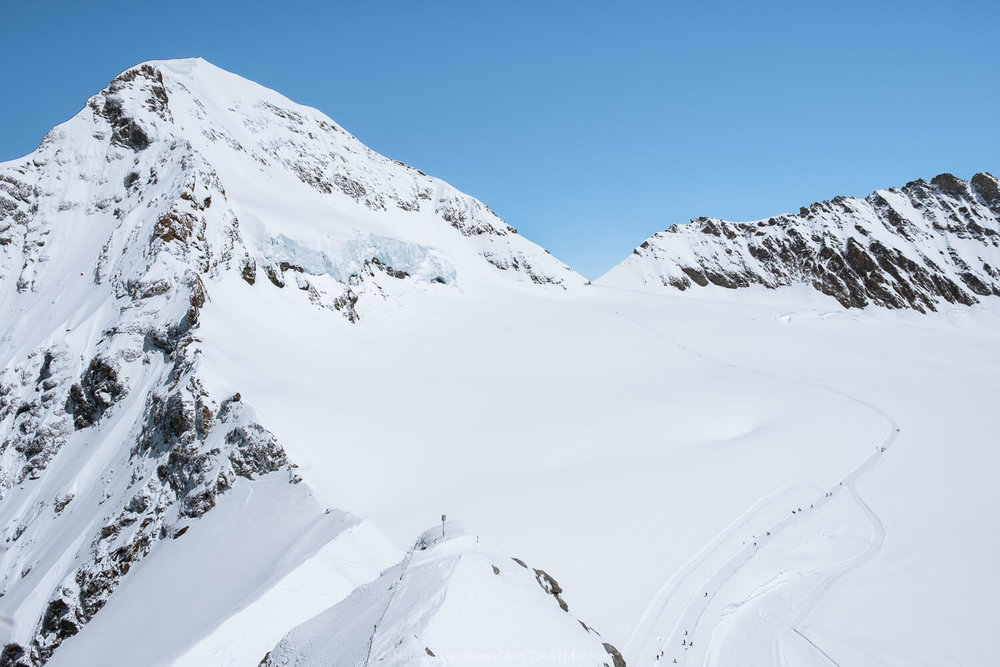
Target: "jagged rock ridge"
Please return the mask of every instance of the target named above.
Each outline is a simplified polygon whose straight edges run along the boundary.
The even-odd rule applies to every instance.
[[[732,289],[758,285],[774,288],[804,283],[838,300],[845,307],[877,306],[932,311],[944,303],[971,305],[983,298],[1000,295],[1000,182],[989,173],[977,173],[969,182],[946,173],[929,181],[917,180],[900,187],[877,191],[863,199],[840,197],[801,208],[798,214],[786,214],[759,221],[738,223],[702,217],[655,234],[637,248],[631,256],[599,280],[603,284],[633,287],[642,285],[681,290],[711,286]]]

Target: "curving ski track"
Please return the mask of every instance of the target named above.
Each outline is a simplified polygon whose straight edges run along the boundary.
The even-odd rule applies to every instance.
[[[717,631],[723,622],[733,623],[733,617],[744,605],[753,602],[758,605],[779,586],[791,583],[806,586],[806,590],[789,608],[781,609],[767,608],[767,615],[758,611],[751,618],[766,626],[766,633],[755,631],[756,639],[768,643],[773,664],[795,664],[789,653],[801,655],[803,646],[816,658],[815,665],[840,665],[801,630],[800,625],[837,580],[876,556],[884,544],[885,530],[880,519],[857,491],[856,481],[877,463],[896,441],[901,428],[892,417],[873,404],[828,386],[739,365],[707,355],[671,340],[640,322],[627,318],[631,322],[690,354],[708,361],[811,387],[843,397],[879,414],[889,423],[889,430],[871,453],[833,487],[812,500],[808,509],[785,510],[781,518],[760,529],[760,519],[774,514],[770,507],[792,493],[787,485],[759,501],[725,529],[665,583],[653,597],[630,636],[626,646],[626,655],[637,665],[702,665],[725,667],[734,663],[725,658]],[[870,522],[871,534],[864,549],[842,560],[811,571],[797,572],[782,571],[740,603],[729,605],[710,627],[705,627],[705,613],[718,594],[759,552],[792,525],[800,525],[841,495],[843,489]],[[741,659],[746,665],[752,657],[744,654]],[[790,640],[800,646],[785,646]],[[737,550],[737,539],[743,543]]]

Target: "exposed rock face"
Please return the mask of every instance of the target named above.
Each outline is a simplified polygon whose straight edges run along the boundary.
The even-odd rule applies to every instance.
[[[92,360],[80,381],[71,385],[65,411],[74,416],[74,425],[78,430],[93,424],[126,392],[120,381],[114,363],[96,355]]]
[[[977,173],[969,182],[946,173],[937,176],[929,183],[919,179],[899,189],[880,190],[863,199],[841,197],[802,208],[798,214],[787,214],[759,221],[740,223],[704,218],[670,228],[646,240],[629,258],[599,280],[604,284],[635,287],[642,285],[682,290],[711,286],[733,289],[756,285],[772,288],[804,283],[836,299],[845,307],[877,306],[932,311],[947,303],[973,305],[983,298],[1000,295],[1000,182],[991,174]]]
[[[158,243],[154,225],[144,261],[122,263],[110,254],[100,257],[95,283],[110,290],[119,307],[97,344],[71,355],[68,347],[40,348],[23,360],[7,364],[0,387],[4,463],[0,489],[8,503],[10,522],[4,526],[13,563],[33,562],[32,544],[54,531],[71,530],[80,523],[61,523],[74,494],[61,494],[17,511],[20,489],[40,478],[70,442],[77,448],[106,437],[107,430],[117,428],[127,436],[112,440],[120,450],[92,473],[81,473],[75,484],[104,490],[97,504],[78,508],[101,519],[85,525],[72,542],[81,545],[54,569],[24,567],[4,573],[4,593],[38,585],[37,577],[48,577],[54,584],[51,597],[41,610],[33,637],[7,646],[0,658],[0,665],[38,665],[46,662],[63,641],[74,635],[104,606],[122,578],[163,539],[182,536],[188,522],[209,512],[238,476],[251,479],[285,469],[290,481],[297,481],[279,444],[270,432],[254,420],[252,410],[241,400],[217,400],[204,390],[198,376],[201,352],[196,334],[201,311],[209,297],[199,274],[189,268],[211,254],[195,234]],[[91,358],[84,368],[74,372],[72,357]],[[138,409],[136,418],[122,412],[127,405]]]
[[[559,595],[564,591],[555,579],[543,570],[538,569],[534,569],[536,579],[543,590],[554,597],[563,611],[569,612],[567,603]]]
[[[6,487],[37,476],[60,449],[72,431],[72,424],[59,400],[69,375],[66,349],[58,347],[41,349],[29,355],[21,366],[6,366],[0,375],[0,423],[10,424],[3,433],[2,446],[13,462],[0,478],[0,498],[4,498]]]

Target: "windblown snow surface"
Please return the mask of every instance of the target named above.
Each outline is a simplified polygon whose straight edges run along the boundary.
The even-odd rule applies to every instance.
[[[479,202],[411,168],[373,154],[327,118],[202,61],[156,61],[120,77],[29,157],[0,166],[5,185],[0,229],[3,386],[3,585],[0,610],[13,621],[3,664],[221,665],[426,664],[946,665],[990,665],[1000,592],[1000,500],[993,481],[1000,462],[994,412],[1000,398],[1000,309],[994,296],[970,305],[939,303],[935,313],[847,307],[805,285],[679,292],[634,289],[625,281],[593,285],[520,236]],[[463,523],[437,538],[442,513]]]

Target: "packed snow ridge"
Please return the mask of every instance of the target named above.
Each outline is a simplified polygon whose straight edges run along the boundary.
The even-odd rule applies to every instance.
[[[381,665],[396,667],[419,664],[472,664],[484,662],[507,665],[548,663],[624,667],[625,662],[615,647],[601,640],[598,632],[570,614],[558,582],[543,570],[479,544],[479,538],[450,523],[423,533],[400,563],[382,573],[378,579],[355,590],[349,597],[290,632],[262,661],[262,667],[323,667],[331,665]]]
[[[935,310],[943,303],[973,305],[983,297],[1000,296],[1000,182],[988,173],[976,173],[969,182],[944,172],[928,182],[919,179],[902,187],[876,191],[864,199],[840,197],[801,208],[798,214],[786,214],[759,221],[737,223],[702,217],[653,235],[634,250],[632,255],[601,278],[600,284],[634,288],[684,290],[708,287],[733,289],[757,285],[774,288],[802,283],[836,299],[845,307],[863,307],[872,304],[890,308],[911,308],[922,312]]]

